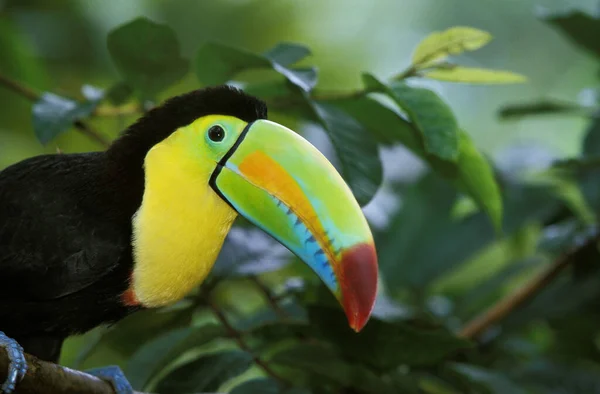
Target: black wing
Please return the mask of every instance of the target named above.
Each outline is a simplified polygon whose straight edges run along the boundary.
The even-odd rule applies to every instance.
[[[106,159],[102,152],[70,155],[44,155],[20,162],[0,172],[0,279],[0,299],[47,300],[62,297],[79,291],[93,284],[122,264],[130,260],[130,216],[124,219],[118,208],[118,193],[106,170]]]

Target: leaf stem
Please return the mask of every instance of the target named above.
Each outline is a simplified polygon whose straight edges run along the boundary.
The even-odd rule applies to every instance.
[[[586,251],[590,247],[595,247],[600,238],[597,232],[594,236],[589,238],[581,244],[560,256],[551,264],[522,287],[509,295],[469,322],[459,331],[458,336],[469,339],[475,339],[492,326],[498,323],[516,309],[520,307],[533,298],[550,283],[566,268],[575,261],[580,254]]]
[[[38,92],[27,86],[11,79],[0,73],[0,85],[12,91],[33,102],[40,100],[41,96]],[[110,145],[110,142],[100,133],[82,120],[78,120],[74,122],[74,126],[79,132],[106,148]]]
[[[240,349],[250,354],[255,364],[259,366],[266,373],[273,378],[281,383],[285,387],[291,387],[290,382],[274,371],[268,363],[259,356],[255,354],[247,343],[243,336],[243,333],[234,327],[224,313],[212,300],[210,296],[205,294],[204,296],[206,304],[220,322],[228,332],[229,336],[235,341]]]

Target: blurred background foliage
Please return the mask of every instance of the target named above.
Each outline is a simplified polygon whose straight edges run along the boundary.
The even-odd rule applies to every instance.
[[[277,243],[240,220],[231,232],[209,281],[183,302],[169,308],[138,313],[113,326],[68,340],[61,362],[78,369],[117,363],[124,369],[135,388],[164,393],[225,391],[235,393],[600,393],[600,288],[596,226],[600,203],[600,135],[599,110],[600,4],[595,0],[538,0],[490,1],[470,0],[352,1],[224,0],[214,2],[139,0],[0,0],[0,77],[20,84],[0,91],[0,168],[39,153],[76,152],[102,149],[101,142],[113,138],[148,107],[172,95],[214,83],[232,82],[267,100],[272,118],[302,133],[336,164],[363,205],[376,237],[382,282],[373,318],[361,334],[347,328],[342,312],[313,274]],[[457,35],[474,39],[446,49],[454,55],[437,61],[515,73],[492,77],[470,72],[468,78],[484,78],[484,85],[443,81],[461,77],[440,66],[437,75],[417,70],[432,58],[418,60],[419,48],[431,49],[432,36],[455,26],[471,27]],[[514,304],[504,319],[478,327],[474,318],[506,298]],[[519,308],[513,303],[521,288],[534,297]],[[539,275],[550,280],[538,289],[531,286]]]

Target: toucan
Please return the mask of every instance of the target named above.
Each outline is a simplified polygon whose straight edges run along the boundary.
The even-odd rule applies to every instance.
[[[2,388],[5,394],[14,391],[27,369],[24,352],[57,364],[64,339],[104,324],[112,324],[140,309],[165,307],[182,299],[206,279],[238,214],[270,235],[310,266],[343,307],[350,327],[358,332],[367,323],[375,302],[378,278],[377,256],[372,233],[357,201],[337,170],[316,147],[291,129],[267,119],[267,105],[262,101],[229,84],[198,89],[168,99],[145,113],[119,135],[105,151],[38,155],[13,164],[0,172],[0,343],[11,359],[8,377]],[[120,369],[95,369],[96,375],[113,383],[119,394],[132,392]]]

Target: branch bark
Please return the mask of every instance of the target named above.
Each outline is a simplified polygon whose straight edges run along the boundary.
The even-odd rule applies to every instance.
[[[595,243],[599,241],[600,237],[596,234],[581,244],[560,256],[551,264],[522,287],[501,300],[486,311],[469,322],[459,331],[458,336],[469,339],[475,339],[487,330],[487,329],[501,321],[516,309],[522,306],[532,299],[542,290],[566,268],[577,259],[580,253],[584,252],[590,247],[596,247]]]
[[[33,356],[26,354],[26,358],[28,365],[28,370],[24,378],[17,386],[17,392],[20,394],[43,394],[47,393],[64,394],[113,394],[115,393],[111,384],[98,378],[83,372],[74,370],[52,363],[40,360]],[[0,382],[4,382],[7,376],[8,367],[9,363],[7,355],[4,349],[0,349]]]

